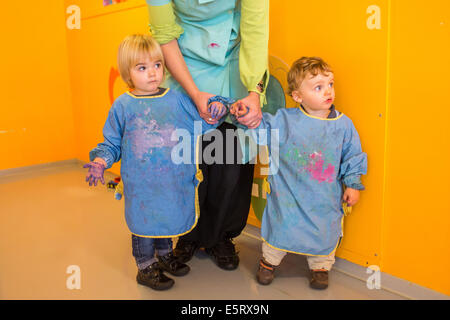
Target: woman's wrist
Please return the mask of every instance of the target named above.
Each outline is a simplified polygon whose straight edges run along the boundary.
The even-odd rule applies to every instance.
[[[193,88],[189,91],[187,91],[187,94],[194,100],[199,96],[200,92],[201,91],[197,88]]]

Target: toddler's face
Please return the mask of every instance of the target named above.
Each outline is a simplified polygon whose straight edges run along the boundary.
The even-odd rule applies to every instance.
[[[134,86],[134,93],[140,95],[148,95],[157,93],[160,85],[163,80],[164,72],[164,67],[162,61],[156,60],[152,60],[147,56],[143,56],[134,67],[131,68],[130,73],[131,80]]]
[[[328,110],[333,103],[335,98],[334,83],[334,77],[333,73],[325,74],[320,74],[316,75],[317,76],[307,75],[301,84],[300,88],[298,90],[294,91],[292,95],[295,101],[302,104],[306,109],[317,111],[324,110]]]

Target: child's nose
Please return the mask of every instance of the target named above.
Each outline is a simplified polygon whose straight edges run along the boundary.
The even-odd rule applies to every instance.
[[[148,68],[148,75],[150,76],[154,76],[156,73],[155,69],[153,68]]]

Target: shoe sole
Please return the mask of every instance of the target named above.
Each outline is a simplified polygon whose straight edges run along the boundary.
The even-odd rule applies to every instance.
[[[170,282],[169,283],[169,284],[163,287],[153,287],[144,282],[139,280],[139,278],[136,278],[138,284],[145,286],[154,290],[161,291],[167,290],[174,286],[174,281]]]
[[[323,290],[328,288],[328,284],[311,283],[310,283],[310,287],[314,289],[321,290]]]
[[[238,267],[239,266],[234,266],[230,267],[220,266],[216,261],[215,263],[220,269],[228,271],[232,271],[237,269]]]
[[[273,279],[272,279],[267,282],[265,282],[261,281],[257,276],[256,278],[257,282],[262,285],[266,286],[271,284],[273,281]]]

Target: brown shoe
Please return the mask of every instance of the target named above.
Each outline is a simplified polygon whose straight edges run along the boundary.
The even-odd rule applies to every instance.
[[[322,290],[327,288],[328,286],[328,271],[324,269],[321,269],[317,270],[311,270],[311,274],[310,285],[311,288]]]
[[[256,276],[258,283],[259,283],[263,285],[268,285],[273,281],[274,277],[275,266],[272,265],[268,263],[263,259],[261,259],[259,263],[259,266],[258,271]]]

